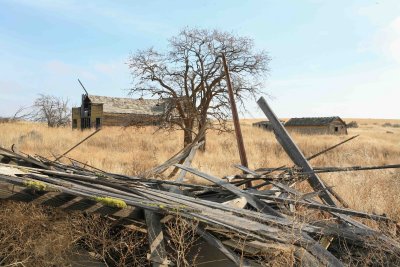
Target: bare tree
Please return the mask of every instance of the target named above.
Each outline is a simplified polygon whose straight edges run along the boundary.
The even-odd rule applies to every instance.
[[[164,52],[157,52],[152,48],[145,50],[139,50],[130,57],[129,64],[134,80],[134,88],[130,90],[131,94],[138,93],[145,95],[157,96],[163,99],[167,99],[173,102],[172,108],[168,110],[166,117],[173,129],[182,129],[184,133],[184,146],[188,145],[201,127],[213,127],[223,130],[227,129],[226,121],[229,117],[229,100],[220,56],[223,51],[227,58],[237,101],[244,107],[243,100],[248,97],[260,93],[261,82],[267,70],[269,59],[265,51],[255,51],[253,40],[249,38],[237,36],[233,34],[216,30],[194,29],[184,29],[176,36],[169,39],[169,49]],[[215,119],[218,123],[207,123],[208,119]]]
[[[38,98],[34,102],[32,106],[27,108],[22,108],[18,111],[14,117],[19,116],[17,117],[40,122],[46,122],[49,127],[56,127],[65,126],[69,124],[71,119],[71,114],[70,109],[68,105],[68,99],[64,99],[49,95],[40,94]],[[22,115],[16,115],[25,110],[28,110]]]

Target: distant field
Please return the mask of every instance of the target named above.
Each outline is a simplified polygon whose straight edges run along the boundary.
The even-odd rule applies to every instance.
[[[113,127],[104,129],[92,138],[70,153],[69,156],[86,163],[108,171],[134,175],[162,163],[182,148],[183,135],[180,131],[171,133],[160,131],[154,133],[154,128],[128,129]],[[306,156],[313,154],[353,135],[360,133],[360,137],[348,143],[337,149],[315,159],[311,162],[313,166],[342,166],[391,164],[400,163],[400,128],[381,126],[385,123],[400,124],[400,120],[346,119],[346,122],[356,120],[360,128],[350,128],[348,136],[313,135],[313,136],[294,134],[293,137]],[[333,186],[353,208],[381,214],[385,213],[395,219],[400,220],[400,170],[381,170],[378,171],[351,172],[321,175],[328,185]],[[51,129],[42,124],[24,123],[0,123],[0,145],[9,148],[12,144],[16,144],[20,151],[30,154],[37,154],[50,158],[63,152],[88,135],[89,131],[73,131],[68,128]],[[193,166],[203,171],[219,176],[234,174],[238,172],[232,165],[240,162],[237,151],[236,142],[233,133],[216,134],[218,132],[210,132],[207,137],[207,151],[196,156]],[[273,134],[251,126],[251,123],[259,120],[242,120],[242,127],[250,168],[269,167],[275,167],[285,164],[290,165],[290,160],[275,139]],[[192,177],[197,182],[204,182]]]

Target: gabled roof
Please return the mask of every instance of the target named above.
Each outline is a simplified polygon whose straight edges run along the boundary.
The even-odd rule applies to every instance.
[[[149,99],[143,99],[123,98],[103,96],[89,95],[88,97],[93,104],[103,104],[103,112],[110,113],[126,113],[133,114],[156,115],[161,115],[165,112],[167,100]]]
[[[323,126],[327,125],[336,120],[340,120],[344,125],[345,123],[340,117],[336,116],[331,116],[333,117],[316,117],[296,118],[292,118],[285,123],[285,126]]]

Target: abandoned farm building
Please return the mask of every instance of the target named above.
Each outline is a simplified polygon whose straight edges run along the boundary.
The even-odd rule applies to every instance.
[[[347,126],[345,122],[339,117],[335,116],[336,117],[317,117],[295,118],[289,119],[286,123],[282,120],[279,121],[284,125],[287,130],[291,131],[295,131],[300,133],[311,134],[347,134]],[[273,129],[271,123],[268,121],[259,121],[261,122],[252,123],[253,127],[257,127],[265,130],[272,131]]]
[[[345,122],[338,116],[332,117],[317,117],[297,118],[293,118],[287,121],[284,126],[287,130],[291,131],[295,131],[300,133],[313,134],[347,134],[347,127]]]
[[[82,97],[81,107],[72,107],[72,128],[75,129],[98,128],[105,126],[116,126],[139,125],[157,125],[161,124],[161,118],[165,113],[168,104],[166,100],[148,99],[142,99],[122,98],[91,95],[83,94]]]

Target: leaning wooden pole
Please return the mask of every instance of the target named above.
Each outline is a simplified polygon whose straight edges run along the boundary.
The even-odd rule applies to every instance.
[[[239,119],[238,113],[234,97],[234,95],[231,81],[228,67],[225,55],[226,54],[222,53],[222,61],[225,73],[225,75],[228,91],[232,114],[236,136],[238,147],[241,163],[243,166],[248,167],[248,163],[242,135]],[[251,187],[252,185],[251,181],[250,181],[246,183],[246,187]]]
[[[335,202],[327,192],[326,193],[327,189],[325,185],[318,175],[316,174],[306,158],[291,138],[289,134],[267,103],[265,99],[262,96],[257,102],[259,106],[264,113],[268,118],[273,128],[276,137],[278,141],[282,146],[288,155],[297,166],[301,167],[303,172],[307,172],[310,173],[308,180],[310,184],[314,191],[318,191],[322,190],[320,197],[323,201],[325,203],[332,206],[336,206]]]

